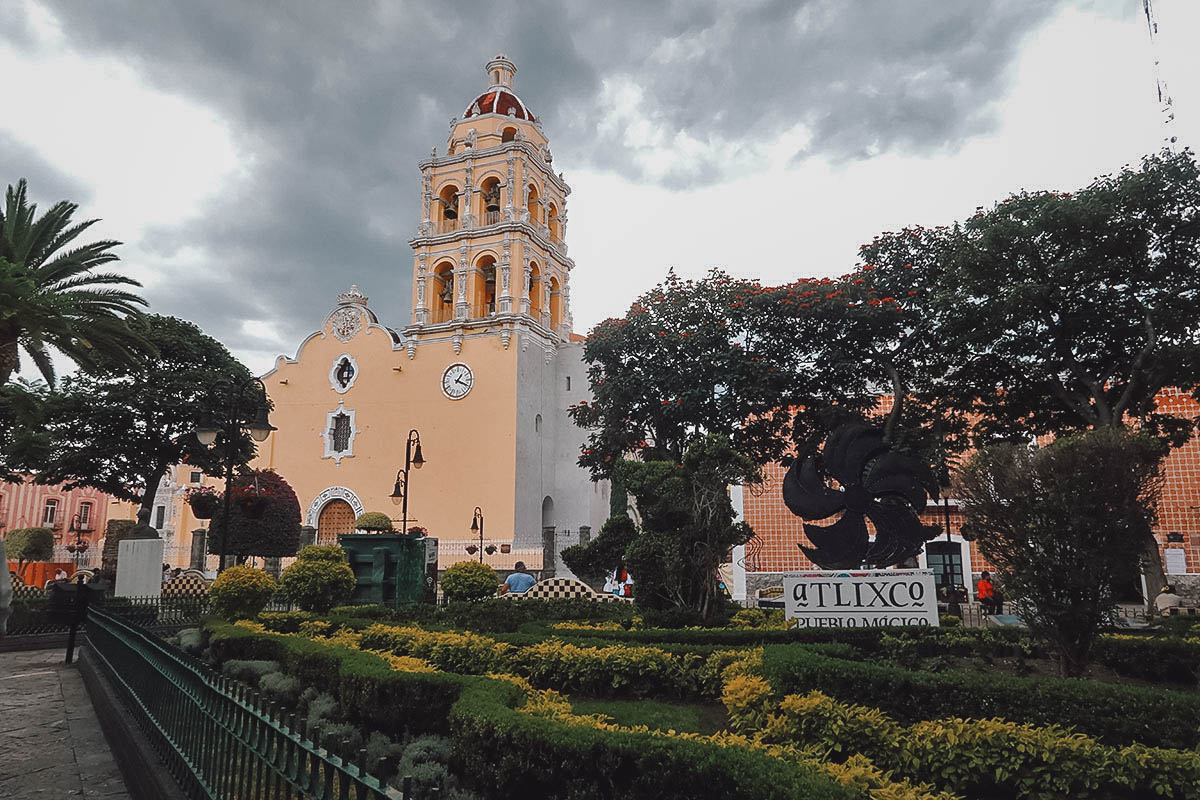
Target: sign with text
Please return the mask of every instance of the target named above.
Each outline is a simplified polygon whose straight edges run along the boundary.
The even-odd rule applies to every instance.
[[[783,581],[786,618],[797,620],[797,627],[839,627],[854,628],[892,626],[938,626],[939,622],[935,589],[932,570],[924,569],[804,572],[785,575]]]

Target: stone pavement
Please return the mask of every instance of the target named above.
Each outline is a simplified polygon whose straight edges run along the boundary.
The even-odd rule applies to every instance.
[[[77,668],[63,664],[65,652],[60,648],[27,652],[0,652],[0,798],[7,800],[34,800],[72,797],[129,800],[125,785],[101,731],[96,715]]]

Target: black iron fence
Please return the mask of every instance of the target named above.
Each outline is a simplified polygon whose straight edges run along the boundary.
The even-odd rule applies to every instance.
[[[218,798],[309,800],[422,800],[410,792],[403,778],[400,787],[390,786],[369,773],[366,752],[339,753],[334,743],[318,741],[321,735],[309,729],[306,719],[262,698],[256,691],[217,674],[198,661],[170,647],[150,633],[104,610],[89,613],[88,646],[100,669],[144,731],[161,760],[189,798],[211,800]]]
[[[199,623],[209,611],[208,596],[163,596],[126,598],[110,597],[92,598],[91,607],[98,607],[136,624],[151,628],[184,626]],[[14,601],[7,629],[7,636],[14,637],[67,633],[75,616],[75,593],[47,593],[38,596],[22,598]],[[86,621],[81,621],[80,626],[86,626]]]

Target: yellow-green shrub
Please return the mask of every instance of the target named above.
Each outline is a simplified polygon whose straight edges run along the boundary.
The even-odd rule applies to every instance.
[[[275,593],[277,586],[275,579],[268,572],[243,565],[235,565],[227,568],[217,577],[210,588],[209,596],[213,612],[227,620],[250,619],[260,613]]]
[[[770,684],[764,678],[748,675],[733,676],[725,685],[721,699],[729,715],[730,727],[739,732],[759,730],[767,723],[767,716],[773,705]]]
[[[480,635],[467,632],[434,632],[411,626],[394,626],[375,624],[362,631],[361,646],[364,650],[384,651],[403,656],[417,657],[446,672],[477,675],[493,672],[505,671],[511,646]]]
[[[297,561],[285,569],[280,576],[280,587],[284,596],[304,611],[325,612],[349,599],[356,585],[355,576],[345,559],[344,551],[339,546],[308,546],[301,550]]]
[[[439,582],[445,597],[452,601],[456,600],[476,602],[495,594],[499,584],[499,580],[494,570],[483,563],[472,561],[455,563],[445,570]]]
[[[1200,753],[1132,745],[1118,749],[1057,726],[1039,727],[996,719],[980,720],[948,719],[903,726],[876,709],[840,703],[819,692],[784,697],[776,713],[770,715],[759,736],[761,742],[814,748],[836,762],[859,752],[880,768],[969,797],[1004,796],[1033,800],[1049,800],[1062,797],[1133,797],[1200,798]]]
[[[529,678],[534,685],[599,696],[630,692],[643,695],[666,693],[678,694],[696,683],[696,668],[704,661],[696,656],[677,657],[656,648],[617,646],[590,648],[565,643],[555,638],[513,651],[511,671]]]

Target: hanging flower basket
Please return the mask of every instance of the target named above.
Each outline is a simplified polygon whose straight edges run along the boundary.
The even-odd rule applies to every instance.
[[[269,501],[267,497],[259,495],[245,495],[237,499],[238,507],[242,515],[249,519],[260,519],[263,515],[267,507]]]
[[[212,519],[220,505],[221,498],[212,487],[204,486],[197,486],[187,489],[186,499],[196,519]]]

